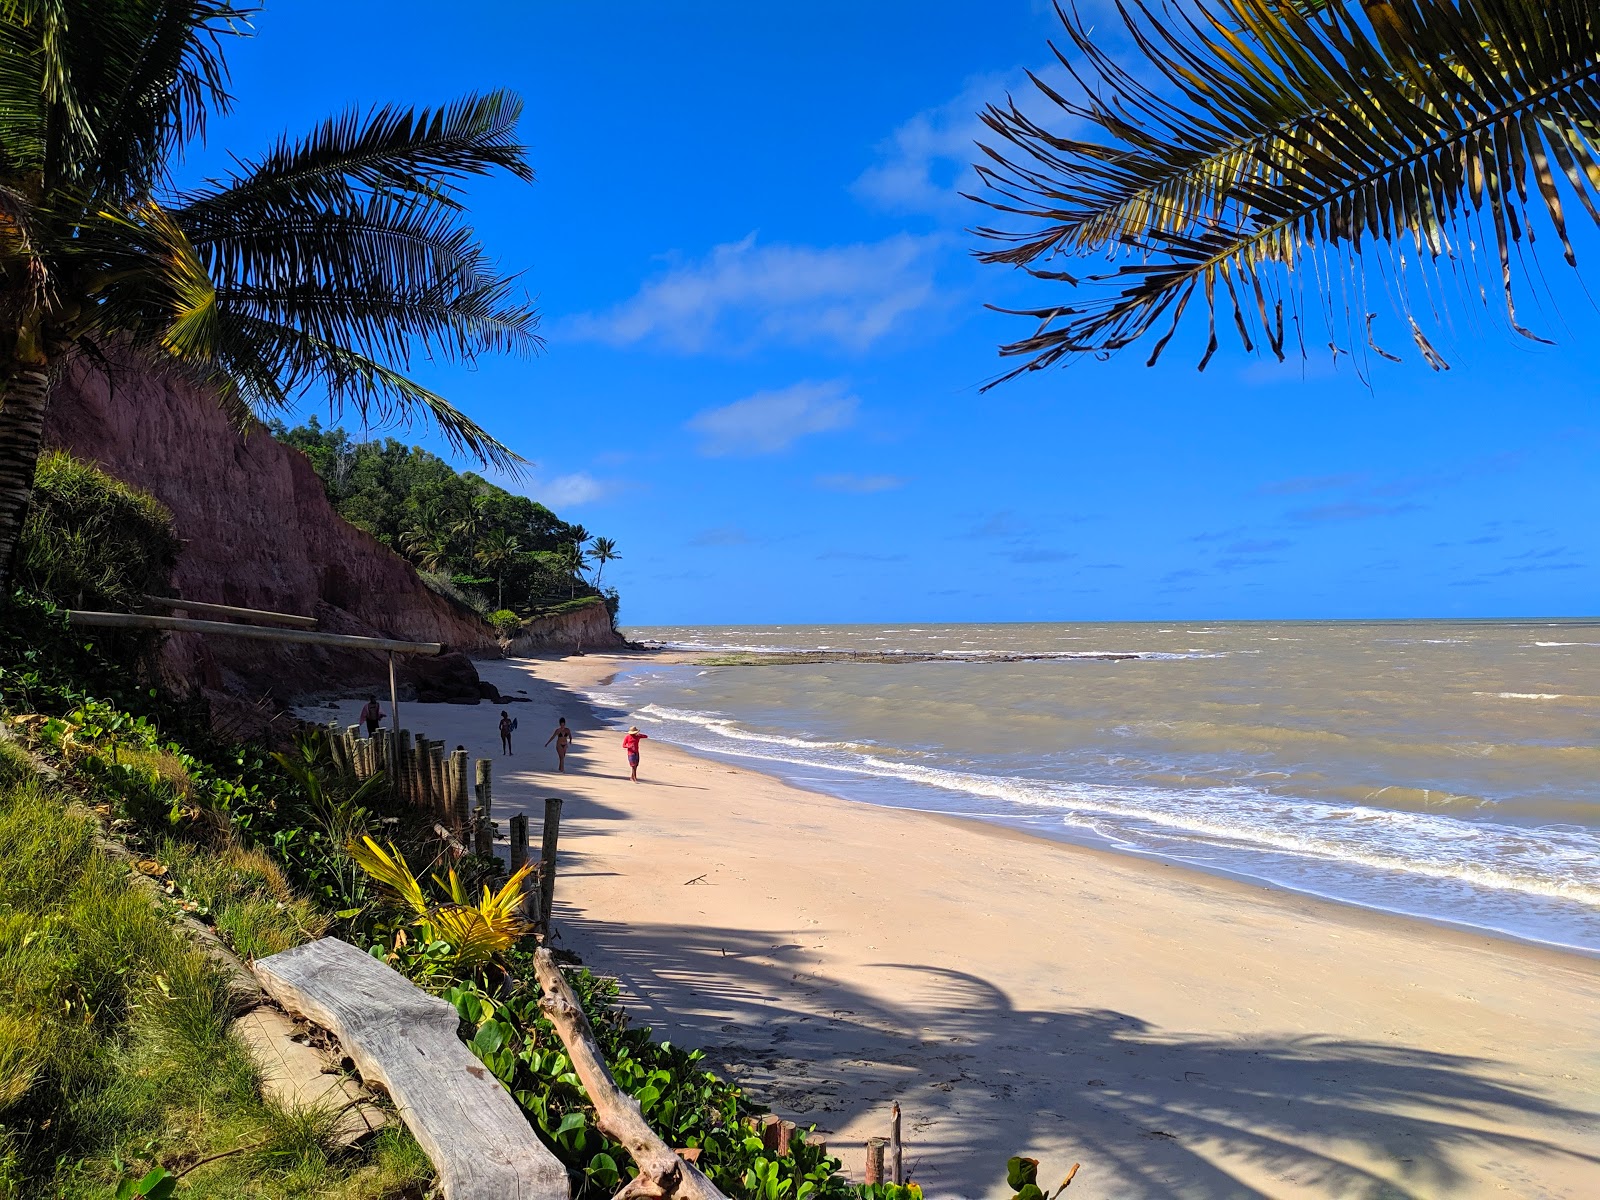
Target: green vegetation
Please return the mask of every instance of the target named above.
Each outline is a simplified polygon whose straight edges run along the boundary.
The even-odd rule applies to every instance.
[[[494,485],[476,474],[458,472],[440,457],[392,438],[357,443],[343,429],[323,427],[315,417],[292,430],[279,421],[272,426],[274,436],[306,454],[339,514],[410,560],[435,589],[459,598],[493,621],[503,611],[525,617],[559,611],[558,602],[601,596],[615,617],[618,593],[598,590],[598,576],[605,564],[620,557],[612,539],[590,537],[587,529],[561,520],[544,505]],[[597,566],[595,586],[581,578],[592,556]]]
[[[1367,0],[1205,0],[1182,12],[1144,4],[1118,7],[1134,62],[1114,63],[1105,52],[1105,32],[1062,10],[1074,56],[1073,85],[1058,92],[1041,80],[1029,100],[990,106],[982,118],[997,139],[978,169],[988,189],[983,198],[1011,228],[979,230],[991,243],[980,256],[1074,291],[1024,311],[1031,333],[1000,352],[1024,360],[1004,378],[1080,355],[1098,357],[1152,337],[1151,363],[1163,352],[1191,300],[1210,317],[1202,368],[1218,347],[1217,324],[1235,327],[1247,352],[1260,345],[1285,358],[1285,308],[1301,353],[1332,338],[1339,350],[1399,359],[1375,343],[1366,296],[1399,309],[1404,333],[1435,370],[1445,366],[1421,327],[1446,321],[1450,304],[1487,305],[1491,289],[1478,272],[1500,280],[1508,324],[1519,333],[1512,283],[1538,270],[1534,225],[1540,209],[1570,265],[1577,263],[1563,216],[1578,202],[1600,223],[1600,29],[1592,0],[1415,1],[1404,6]],[[1301,324],[1325,323],[1326,339]]]
[[[7,98],[0,124],[0,267],[0,345],[0,595],[9,592],[16,546],[29,502],[51,388],[69,363],[104,366],[107,351],[176,367],[210,385],[235,418],[282,409],[310,385],[373,421],[415,416],[430,420],[458,449],[511,468],[517,457],[440,396],[405,376],[413,352],[465,361],[484,351],[524,351],[536,345],[536,315],[496,270],[464,219],[464,181],[503,170],[524,181],[533,177],[516,134],[521,102],[504,92],[469,97],[435,111],[379,107],[330,119],[301,140],[282,138],[257,160],[236,157],[229,176],[177,194],[170,185],[185,146],[231,105],[223,49],[231,37],[248,32],[252,4],[207,0],[176,6],[161,0],[30,0],[0,6],[0,92]]]
[[[179,549],[168,510],[151,496],[57,450],[41,456],[36,469],[32,507],[24,527],[18,555],[17,580],[22,587],[75,608],[125,609],[142,604],[144,595],[164,592]]]
[[[245,1048],[227,1032],[232,1003],[226,979],[162,911],[129,885],[129,867],[95,847],[96,822],[88,812],[68,810],[8,748],[0,743],[0,981],[0,1198],[111,1198],[125,1179],[145,1176],[156,1159],[181,1180],[182,1194],[271,1198],[312,1197],[377,1200],[429,1179],[431,1168],[413,1141],[399,1128],[383,1134],[364,1152],[342,1153],[333,1149],[331,1114],[290,1114],[261,1099],[258,1076]]]

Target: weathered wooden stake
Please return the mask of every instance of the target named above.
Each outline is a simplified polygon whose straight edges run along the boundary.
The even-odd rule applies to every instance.
[[[759,1130],[764,1150],[771,1154],[779,1154],[780,1118],[770,1113],[761,1116]]]
[[[445,774],[442,756],[442,742],[430,741],[429,745],[428,768],[435,815],[441,820],[446,819],[448,814],[448,794],[445,788]]]
[[[469,834],[471,817],[468,797],[469,757],[465,749],[458,749],[450,753],[452,808],[452,821],[459,836],[470,842]]]
[[[893,1102],[891,1113],[891,1128],[889,1144],[889,1158],[892,1183],[896,1185],[904,1185],[903,1160],[903,1152],[901,1134],[901,1112],[898,1102]]]
[[[556,871],[556,862],[560,817],[563,803],[562,799],[552,797],[545,800],[540,866],[540,898],[537,929],[541,939],[548,938],[552,913]]]
[[[511,817],[509,823],[509,861],[510,871],[513,875],[525,865],[527,860],[528,816],[520,813]],[[534,893],[533,888],[525,886],[522,901],[522,916],[527,920]]]
[[[884,1181],[884,1155],[886,1139],[878,1137],[868,1139],[866,1146],[865,1183],[869,1185],[882,1185]]]
[[[330,723],[327,734],[330,754],[336,770],[342,775],[352,774],[345,754],[345,743],[341,732],[338,728],[336,723]]]
[[[475,853],[486,856],[493,854],[493,840],[491,775],[492,759],[478,758],[475,764],[475,796],[477,808],[477,823],[474,842]]]
[[[790,1154],[793,1140],[797,1127],[795,1122],[790,1120],[784,1120],[779,1123],[778,1128],[776,1151],[779,1157],[786,1157]]]

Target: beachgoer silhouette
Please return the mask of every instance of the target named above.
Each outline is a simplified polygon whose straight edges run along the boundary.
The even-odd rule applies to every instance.
[[[502,710],[501,716],[498,727],[504,755],[512,755],[512,741],[511,736],[517,725],[517,721],[511,718],[506,710]]]
[[[358,720],[366,725],[369,737],[375,734],[385,716],[375,696],[371,696],[360,712]]]
[[[623,739],[623,746],[626,753],[630,768],[630,780],[638,783],[638,770],[640,762],[640,742],[650,736],[641,732],[637,726],[632,726]]]
[[[544,744],[548,747],[554,740],[558,759],[558,772],[564,772],[564,762],[570,744],[574,737],[574,733],[567,724],[563,716],[558,721],[558,725]]]

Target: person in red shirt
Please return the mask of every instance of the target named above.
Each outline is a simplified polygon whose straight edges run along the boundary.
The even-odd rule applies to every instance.
[[[629,729],[623,740],[623,747],[626,753],[630,769],[630,780],[638,783],[638,771],[640,760],[640,742],[649,736],[642,733],[636,725]]]

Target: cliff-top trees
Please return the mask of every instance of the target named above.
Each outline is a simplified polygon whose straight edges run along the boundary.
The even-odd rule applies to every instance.
[[[465,359],[485,350],[520,350],[534,345],[535,314],[514,299],[463,222],[460,186],[466,178],[501,169],[532,179],[515,132],[521,104],[505,92],[471,96],[438,111],[385,108],[333,118],[299,140],[282,139],[255,162],[241,162],[230,177],[185,194],[173,190],[168,169],[185,143],[203,134],[208,116],[229,109],[221,39],[239,33],[248,9],[229,0],[8,0],[0,5],[0,595],[4,595],[32,483],[51,383],[74,358],[94,362],[125,350],[170,364],[211,385],[236,418],[281,409],[311,385],[326,387],[336,408],[348,404],[363,418],[426,415],[459,450],[504,465],[516,456],[445,400],[405,376],[412,350]]]
[[[1437,369],[1445,365],[1423,328],[1439,321],[1450,301],[1503,295],[1507,320],[1520,333],[1512,295],[1537,223],[1551,230],[1573,264],[1564,204],[1575,202],[1600,223],[1600,7],[1591,0],[1196,0],[1193,4],[1118,7],[1137,54],[1119,64],[1075,17],[1061,16],[1077,59],[1060,58],[1074,82],[1065,92],[1040,81],[1030,103],[991,106],[982,117],[998,139],[979,171],[1006,228],[987,229],[983,260],[1019,267],[1057,289],[1052,303],[1022,312],[1035,323],[1031,334],[1000,349],[1023,362],[1011,375],[1084,354],[1100,356],[1148,339],[1154,363],[1187,311],[1205,313],[1211,325],[1202,367],[1218,346],[1218,309],[1248,349],[1264,344],[1281,358],[1290,344],[1376,347],[1370,328],[1379,308],[1397,308],[1422,358]]]

